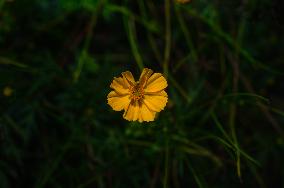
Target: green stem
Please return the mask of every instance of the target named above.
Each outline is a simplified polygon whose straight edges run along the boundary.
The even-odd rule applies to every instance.
[[[170,0],[166,0],[165,5],[165,25],[166,29],[165,38],[165,43],[164,60],[163,69],[165,77],[167,78],[168,76],[169,63],[170,59],[171,43],[171,17],[170,10],[171,12],[170,5]]]
[[[169,143],[168,132],[166,129],[165,134],[166,139],[165,148],[165,160],[164,169],[165,167],[164,171],[165,170],[163,182],[163,187],[166,188],[168,187],[168,179],[169,163]]]
[[[93,13],[89,24],[87,30],[86,37],[84,43],[83,48],[80,55],[84,57],[79,59],[76,70],[74,72],[74,81],[77,82],[79,78],[83,68],[85,61],[85,57],[87,54],[88,49],[90,45],[91,40],[93,36],[93,30],[97,22],[98,15],[105,1],[106,0],[101,0],[97,6],[93,11]]]
[[[139,52],[137,41],[136,32],[135,23],[133,19],[131,18],[130,17],[127,21],[127,25],[128,31],[129,40],[132,52],[136,62],[140,70],[142,71],[144,67],[143,61],[141,56]]]
[[[180,25],[181,29],[182,30],[188,47],[190,51],[194,62],[196,62],[198,58],[198,56],[193,43],[192,40],[191,35],[187,27],[183,17],[181,13],[181,11],[178,6],[175,6],[175,12],[177,16],[178,21]]]

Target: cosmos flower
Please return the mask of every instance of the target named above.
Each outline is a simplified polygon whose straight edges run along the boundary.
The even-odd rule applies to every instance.
[[[7,86],[3,89],[3,95],[7,97],[13,96],[12,95],[14,91],[11,87]]]
[[[122,73],[122,77],[114,78],[114,79],[110,86],[114,90],[109,93],[107,97],[108,103],[114,111],[120,111],[124,110],[123,118],[129,121],[137,121],[141,122],[145,121],[149,122],[154,120],[156,113],[164,109],[168,100],[167,93],[164,91],[167,86],[167,82],[161,73],[153,73],[152,69],[144,68],[140,76],[139,81],[135,81],[135,80],[131,72],[127,71]]]

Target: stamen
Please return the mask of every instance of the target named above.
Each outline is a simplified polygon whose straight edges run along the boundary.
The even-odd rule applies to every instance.
[[[143,99],[144,93],[143,89],[140,85],[139,82],[136,82],[135,85],[130,88],[130,94],[131,92],[130,96],[131,100],[135,100],[136,101],[141,99],[142,97]]]

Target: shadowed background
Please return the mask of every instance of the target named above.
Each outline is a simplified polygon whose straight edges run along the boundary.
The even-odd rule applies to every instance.
[[[284,97],[283,75],[284,71],[284,23],[280,15],[283,8],[283,1],[257,0],[226,1],[212,0],[194,0],[186,4],[179,4],[169,0],[116,0],[0,0],[0,187],[35,187],[39,188],[48,187],[60,188],[117,187],[212,187],[284,187],[284,181]],[[156,121],[149,123],[128,122],[122,118],[122,112],[115,112],[107,104],[106,96],[110,90],[109,86],[114,76],[119,76],[122,71],[130,70],[137,79],[143,67],[151,68],[156,72],[162,72],[167,77],[169,101],[166,109],[157,115]]]

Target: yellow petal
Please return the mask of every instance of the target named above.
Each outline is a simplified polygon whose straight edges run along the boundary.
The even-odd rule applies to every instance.
[[[153,72],[151,69],[145,68],[144,68],[140,76],[140,79],[147,75],[149,75],[146,77],[150,77]]]
[[[115,90],[118,94],[123,95],[128,94],[129,92],[129,90],[127,86],[127,82],[126,84],[122,77],[118,77],[120,78],[114,78],[113,82],[111,83],[110,87]]]
[[[123,88],[127,89],[128,87],[127,83],[124,81],[123,77],[119,77],[117,78],[115,77],[114,79],[117,83],[118,81],[118,85],[119,83]]]
[[[149,93],[153,92],[157,92],[162,90],[166,88],[167,86],[167,82],[166,80],[161,73],[154,73],[148,80],[144,89],[145,92],[149,92]]]
[[[147,107],[151,110],[157,112],[161,112],[159,111],[163,110],[166,105],[168,100],[167,95],[165,91],[161,91],[161,92],[153,94],[148,94],[144,95],[144,99],[143,101]]]
[[[149,109],[144,103],[141,106],[139,117],[138,121],[141,123],[141,122],[145,121],[149,122],[150,121],[154,121],[156,113],[157,112],[154,112],[150,110]]]
[[[122,73],[123,78],[127,84],[128,87],[133,86],[135,82],[135,80],[131,72],[130,71],[126,71]]]
[[[108,95],[107,97],[108,103],[113,109],[113,110],[118,111],[120,111],[124,109],[129,105],[131,101],[129,97],[129,95],[122,95],[122,96],[113,91],[111,91]]]
[[[134,101],[136,102],[131,102],[128,107],[125,111],[123,115],[124,119],[128,120],[129,121],[136,121],[139,117],[140,112],[140,108],[138,102],[139,101]]]
[[[154,72],[150,69],[146,68],[144,68],[140,76],[139,81],[141,87],[144,87],[147,81],[152,74]]]
[[[161,96],[168,97],[167,93],[163,90],[161,91],[155,92],[145,93],[145,95],[152,96]]]

